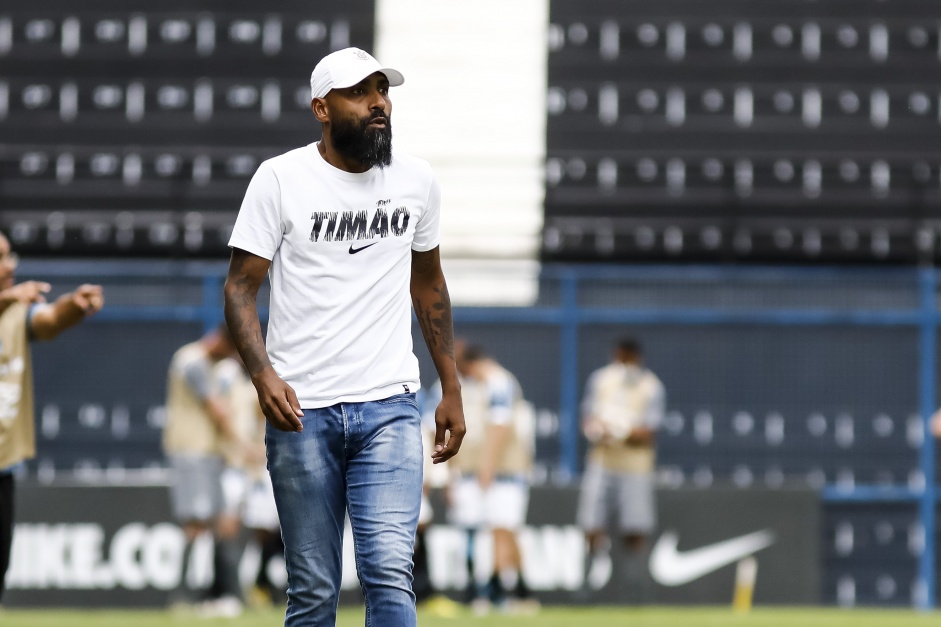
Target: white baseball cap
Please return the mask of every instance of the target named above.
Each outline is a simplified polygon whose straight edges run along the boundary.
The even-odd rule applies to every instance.
[[[323,98],[331,89],[351,87],[377,71],[384,74],[388,80],[390,86],[398,86],[404,84],[404,78],[400,71],[390,68],[382,67],[378,61],[368,53],[358,48],[352,47],[336,51],[326,56],[315,66],[310,79],[311,91],[311,98]]]

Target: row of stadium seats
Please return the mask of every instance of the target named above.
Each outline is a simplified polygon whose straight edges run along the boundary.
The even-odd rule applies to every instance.
[[[99,60],[123,56],[137,58],[176,61],[184,59],[218,57],[227,61],[261,58],[287,60],[293,64],[321,56],[330,50],[349,46],[352,22],[344,18],[318,18],[307,11],[296,11],[295,6],[284,12],[265,11],[210,13],[195,9],[176,12],[156,12],[148,5],[138,3],[138,7],[129,7],[125,10],[96,12],[92,7],[66,13],[0,14],[0,57],[18,61],[58,59]]]
[[[732,463],[716,465],[690,463],[683,465],[664,463],[658,467],[658,484],[667,489],[686,488],[705,489],[715,487],[731,486],[740,489],[757,488],[780,489],[805,487],[818,490],[830,484],[848,492],[858,485],[870,485],[889,487],[906,486],[917,490],[924,482],[924,477],[912,462],[905,463],[900,460],[894,468],[854,468],[850,465],[827,467],[820,464]],[[58,477],[92,478],[119,482],[128,475],[147,469],[166,469],[167,463],[158,438],[147,441],[124,439],[110,443],[93,440],[68,442],[44,441],[38,457],[29,463],[29,474],[45,481]],[[551,460],[536,459],[531,479],[536,486],[556,481],[555,466]]]
[[[705,126],[719,131],[740,128],[777,131],[788,130],[844,133],[872,128],[906,132],[940,124],[939,97],[919,86],[797,85],[726,85],[681,87],[661,84],[607,83],[601,85],[581,84],[559,84],[548,87],[547,104],[548,113],[572,132],[609,132],[612,125],[624,126],[629,130],[643,124],[644,130]],[[0,79],[0,123],[94,123],[131,124],[143,121],[211,122],[215,113],[243,113],[247,122],[258,116],[266,122],[276,121],[283,111],[307,111],[310,107],[310,89],[303,77],[295,76],[280,80],[268,78],[254,80],[215,78],[169,79],[132,79],[115,83],[115,79],[87,78],[38,81],[31,77]]]
[[[228,254],[227,243],[233,227],[238,206],[236,199],[226,211],[175,211],[122,210],[74,211],[28,211],[10,212],[0,222],[9,235],[14,246],[25,255],[97,256],[108,257],[224,256]],[[243,183],[237,188],[244,189]]]
[[[744,410],[720,417],[705,409],[686,414],[672,409],[665,417],[660,432],[660,444],[671,451],[708,451],[712,447],[723,447],[730,451],[760,450],[770,454],[776,451],[789,451],[816,456],[819,450],[827,450],[831,456],[840,452],[879,451],[886,455],[918,451],[923,441],[923,422],[917,414],[893,417],[887,413],[879,413],[869,417],[855,417],[847,411],[829,416],[815,411],[804,419],[787,418],[776,410],[762,415]],[[158,406],[131,406],[123,404],[107,407],[97,403],[83,403],[70,405],[46,404],[39,411],[38,428],[43,439],[52,440],[94,434],[94,438],[107,437],[116,440],[138,437],[145,440],[163,429],[165,421],[164,407]],[[557,432],[557,424],[551,424],[546,428],[540,426],[539,435],[554,436]]]
[[[913,517],[911,512],[897,511],[887,507],[888,511],[878,512],[868,512],[864,514],[828,516],[824,518],[824,533],[827,540],[822,547],[824,558],[848,558],[865,551],[871,558],[879,555],[886,557],[907,555],[913,557],[919,556],[924,544],[924,533],[917,519]]]
[[[549,86],[547,94],[547,112],[570,132],[610,132],[611,127],[633,130],[654,131],[680,127],[724,131],[739,129],[831,133],[864,132],[874,129],[887,129],[898,132],[910,132],[922,128],[936,128],[941,122],[940,98],[927,85],[872,85],[853,83],[820,84],[795,82],[757,83],[674,84],[657,81],[641,83],[623,80],[598,84],[581,81],[556,82]]]
[[[547,197],[556,205],[592,203],[594,211],[583,211],[583,215],[612,215],[602,210],[605,205],[618,205],[630,200],[636,213],[653,206],[660,215],[664,206],[676,208],[692,202],[686,215],[702,215],[702,206],[722,206],[734,200],[740,212],[755,207],[765,216],[769,209],[800,201],[817,217],[834,216],[859,217],[862,208],[885,217],[902,217],[893,205],[906,205],[916,198],[927,205],[924,211],[931,211],[929,202],[941,198],[941,165],[936,161],[911,157],[891,159],[854,155],[823,155],[771,154],[738,158],[721,154],[699,156],[621,153],[592,155],[551,156],[546,163]],[[30,145],[0,147],[0,188],[6,198],[53,196],[66,190],[81,207],[81,197],[146,194],[146,184],[173,181],[178,185],[209,186],[217,182],[249,179],[261,161],[277,153],[277,149],[262,147],[176,147],[164,145],[151,146],[96,145],[75,147]],[[102,182],[87,190],[72,187],[87,181]],[[60,187],[47,187],[53,181]]]
[[[544,249],[558,259],[581,260],[607,258],[729,260],[855,261],[906,263],[916,259],[934,260],[941,252],[941,224],[913,225],[897,221],[880,225],[807,222],[803,227],[783,219],[776,221],[741,221],[736,225],[678,220],[636,220],[626,224],[600,220],[594,225],[581,220],[548,219],[544,234]],[[115,205],[112,210],[66,210],[69,200],[68,193],[42,196],[63,210],[12,210],[3,213],[0,224],[9,234],[15,246],[24,254],[69,255],[125,255],[162,257],[171,254],[223,256],[245,182],[233,181],[204,195],[177,196],[171,188],[149,187],[149,194],[134,195],[136,205],[147,199],[156,208],[127,210],[127,197],[120,194],[110,198],[98,197],[104,205]],[[184,207],[158,209],[159,204]]]
[[[563,190],[584,190],[598,196],[615,194],[622,190],[630,190],[635,203],[656,202],[657,197],[677,199],[685,194],[713,195],[712,201],[728,202],[729,195],[741,198],[759,197],[766,192],[773,193],[773,200],[807,202],[820,200],[820,204],[835,207],[874,200],[879,205],[891,201],[894,195],[919,193],[941,195],[941,163],[922,157],[886,158],[857,154],[761,154],[737,157],[721,154],[699,156],[597,152],[593,154],[550,156],[546,163],[546,184],[550,195]],[[711,199],[696,197],[699,205]],[[561,195],[552,200],[564,201]]]
[[[543,251],[550,259],[574,261],[620,259],[727,261],[732,260],[755,261],[905,263],[935,259],[941,252],[941,223],[897,220],[816,220],[794,217],[778,212],[778,218],[717,217],[712,219],[672,218],[583,218],[547,216],[544,230]]]
[[[889,474],[900,483],[910,483],[918,469],[918,452],[923,436],[921,419],[915,415],[893,417],[883,412],[865,420],[843,413],[828,417],[821,413],[813,413],[804,420],[787,419],[779,412],[770,412],[760,418],[748,411],[737,411],[730,417],[715,417],[708,410],[700,410],[687,416],[674,409],[666,418],[658,440],[661,458],[668,482],[675,482],[680,471],[696,484],[731,478],[735,484],[754,481],[756,475],[764,475],[770,483],[790,477],[809,478],[818,471],[833,474],[836,483],[854,481],[887,484]],[[163,406],[120,403],[110,407],[91,402],[77,403],[45,403],[39,410],[37,432],[42,442],[68,445],[82,459],[89,458],[88,445],[100,455],[100,464],[110,457],[121,457],[122,443],[145,445],[159,442],[165,419]],[[539,428],[537,440],[558,441],[557,425]]]
[[[916,15],[888,16],[875,20],[846,15],[835,18],[821,10],[819,16],[805,17],[784,14],[779,17],[766,5],[740,8],[744,15],[690,16],[671,18],[656,14],[639,18],[634,12],[628,17],[613,11],[608,15],[588,19],[555,15],[548,34],[549,53],[565,57],[564,65],[577,66],[593,63],[643,65],[653,62],[704,64],[720,67],[724,64],[748,64],[761,65],[835,63],[847,66],[873,66],[891,64],[937,68],[941,55],[938,47],[939,29],[937,25]]]
[[[779,489],[793,487],[818,490],[830,485],[849,492],[859,485],[890,487],[906,486],[917,490],[924,482],[924,476],[911,460],[899,460],[893,468],[854,468],[851,464],[839,465],[834,463],[827,466],[809,461],[802,463],[777,463],[773,462],[731,463],[720,465],[689,461],[682,464],[663,463],[658,467],[659,485],[672,488],[691,487],[702,489],[715,487],[732,486],[740,489],[755,488]]]
[[[172,182],[199,187],[231,180],[241,181],[243,185],[254,174],[259,162],[277,153],[272,148],[180,147],[153,146],[133,147],[112,145],[108,146],[84,146],[65,149],[58,147],[49,150],[42,146],[0,148],[0,185],[6,198],[31,197],[57,194],[56,188],[48,188],[48,183],[58,183],[59,191],[67,193],[81,205],[81,196],[135,195],[133,189],[141,184],[143,194],[148,183]],[[101,182],[87,190],[75,189],[67,190],[67,186],[78,186],[87,181]]]
[[[822,541],[820,545],[822,561],[824,566],[823,602],[845,606],[868,605],[913,605],[922,600],[926,591],[917,584],[917,560],[925,546],[925,533],[919,518],[916,505],[912,503],[883,503],[826,503],[822,509]]]
[[[880,560],[875,563],[871,560],[864,564],[826,564],[823,586],[822,602],[827,605],[833,604],[842,607],[873,606],[913,606],[921,602],[924,592],[918,582],[915,560],[902,560],[892,564],[887,564]]]
[[[113,79],[66,79],[58,82],[38,81],[34,78],[0,79],[0,127],[30,124],[41,127],[44,132],[58,132],[76,125],[97,127],[106,126],[117,133],[122,125],[129,126],[142,122],[148,124],[226,124],[236,126],[248,123],[275,122],[291,112],[310,113],[310,87],[302,75],[287,81],[264,78],[255,80],[215,78],[135,79],[120,81]],[[298,129],[297,119],[291,119],[292,126]]]
[[[798,446],[802,448],[830,447],[834,445],[836,449],[851,449],[872,445],[887,453],[894,447],[917,451],[923,442],[923,422],[917,414],[893,417],[887,413],[879,413],[869,417],[857,417],[846,411],[830,416],[816,412],[803,419],[786,418],[782,413],[775,411],[759,414],[743,410],[735,412],[730,416],[718,416],[704,409],[685,415],[674,410],[668,413],[661,428],[661,437],[673,447],[684,441],[696,446],[705,447],[721,442],[746,441],[765,447],[777,447]]]

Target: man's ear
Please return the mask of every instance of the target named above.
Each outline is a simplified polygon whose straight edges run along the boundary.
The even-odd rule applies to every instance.
[[[311,109],[318,120],[322,123],[328,121],[328,106],[325,98],[313,98],[311,104]]]

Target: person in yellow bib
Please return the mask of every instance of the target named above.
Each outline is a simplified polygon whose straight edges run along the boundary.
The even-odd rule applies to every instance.
[[[492,608],[509,612],[530,612],[539,608],[525,581],[522,556],[517,536],[525,524],[534,451],[535,415],[531,404],[525,400],[518,379],[480,346],[466,345],[462,342],[456,352],[456,362],[466,393],[463,397],[468,434],[462,446],[471,452],[450,463],[456,478],[451,488],[453,522],[468,531],[469,553],[474,551],[474,545],[481,532],[491,532],[493,544],[493,565],[490,578],[483,587],[475,585],[472,568],[468,599],[474,613],[486,613]]]
[[[240,552],[237,541],[238,517],[226,511],[223,488],[223,474],[226,463],[225,454],[247,449],[233,423],[233,411],[228,401],[232,381],[224,376],[220,364],[235,357],[235,347],[225,325],[220,325],[198,339],[179,348],[174,354],[168,367],[166,413],[162,443],[173,477],[170,489],[171,505],[174,517],[183,529],[187,543],[184,551],[182,579],[179,587],[171,596],[171,605],[189,605],[196,600],[188,588],[186,566],[195,541],[202,533],[211,532],[215,541],[214,565],[217,578],[217,596],[206,590],[206,601],[212,601],[199,607],[213,615],[216,611],[216,601],[222,600],[227,614],[237,615],[242,611],[241,591],[237,575]]]
[[[98,312],[104,303],[102,286],[85,284],[59,297],[53,303],[46,303],[46,296],[52,289],[50,284],[38,281],[14,282],[18,259],[6,237],[0,233],[0,599],[3,593],[3,583],[10,558],[14,517],[15,472],[23,462],[35,456],[34,401],[30,345],[32,341],[50,340]]]
[[[588,547],[583,595],[600,586],[605,563],[610,565],[610,557],[605,547],[609,546],[605,530],[612,510],[617,511],[617,524],[628,555],[621,565],[622,579],[628,587],[627,598],[641,602],[646,600],[647,580],[642,568],[645,539],[654,529],[656,519],[654,492],[655,436],[664,415],[665,401],[664,386],[656,375],[644,366],[641,344],[633,338],[624,338],[617,342],[611,362],[592,373],[588,381],[583,406],[582,430],[590,445],[583,477],[577,515],[580,527],[584,530]]]

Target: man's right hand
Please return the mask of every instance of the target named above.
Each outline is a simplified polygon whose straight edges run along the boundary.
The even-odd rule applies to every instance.
[[[294,390],[277,375],[272,367],[268,366],[252,377],[263,413],[272,426],[281,431],[300,432],[304,429],[300,419],[304,416]]]

